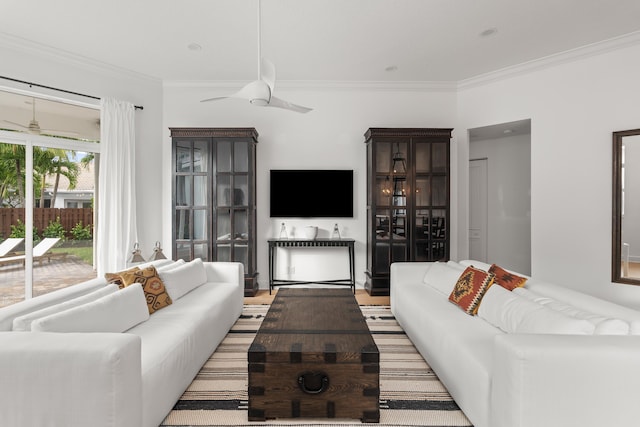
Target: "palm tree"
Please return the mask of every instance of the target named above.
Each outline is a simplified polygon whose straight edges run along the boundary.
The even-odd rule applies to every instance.
[[[77,178],[79,174],[79,168],[77,164],[69,158],[73,156],[73,152],[69,152],[63,149],[43,148],[34,150],[34,182],[39,182],[40,207],[44,207],[44,200],[46,185],[46,180],[48,176],[55,176],[55,180],[51,202],[51,207],[54,206],[57,195],[60,177],[62,175],[66,177],[69,181],[69,188],[73,189],[77,183]]]
[[[80,160],[80,164],[86,169],[88,168],[90,164],[95,158],[95,153],[84,153],[84,155]]]
[[[1,166],[0,175],[2,182],[0,190],[3,201],[8,195],[8,191],[12,189],[16,190],[18,195],[18,206],[23,205],[24,201],[24,177],[25,153],[25,146],[5,143],[0,143],[0,160]]]
[[[59,186],[60,176],[65,176],[69,182],[69,189],[74,189],[77,184],[77,182],[80,171],[78,164],[71,159],[69,155],[73,156],[74,152],[67,152],[64,156],[58,157],[58,159],[55,163],[55,179],[51,202],[51,207],[55,207],[54,206],[57,195]]]
[[[44,148],[35,148],[33,161],[34,187],[34,196],[39,198],[39,206],[44,208],[44,201],[47,176],[55,176],[51,205],[54,206],[59,186],[60,176],[66,176],[69,182],[69,189],[75,189],[80,171],[79,164],[74,161],[75,152],[62,149]],[[20,145],[0,143],[0,207],[6,202],[11,190],[17,191],[18,197],[17,206],[24,206],[24,181],[25,147]],[[92,159],[90,155],[80,160],[81,164],[86,165]]]
[[[8,203],[12,193],[15,193],[15,189],[17,188],[17,184],[15,162],[12,155],[12,149],[11,144],[0,143],[0,207],[1,207]]]
[[[34,196],[40,199],[39,207],[44,207],[44,194],[46,186],[46,178],[48,174],[52,174],[54,172],[53,167],[53,158],[56,156],[52,150],[45,148],[34,148],[33,153],[33,168]]]

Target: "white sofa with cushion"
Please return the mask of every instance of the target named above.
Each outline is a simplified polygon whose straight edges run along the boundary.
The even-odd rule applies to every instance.
[[[188,263],[163,260],[141,266],[139,272],[154,272],[144,289],[138,276],[120,290],[119,284],[108,284],[106,278],[98,278],[0,309],[0,426],[30,427],[41,426],[82,427],[155,427],[161,423],[202,366],[241,314],[243,302],[244,273],[242,264],[229,262],[203,262],[199,259]]]
[[[475,427],[568,427],[637,426],[640,419],[640,312],[564,287],[515,274],[527,280],[524,286],[510,290],[500,285],[498,275],[489,277],[494,281],[480,298],[474,298],[475,310],[464,311],[457,297],[468,289],[466,280],[460,280],[464,272],[488,271],[491,266],[477,261],[466,260],[459,263],[396,263],[391,265],[391,309],[401,326]],[[477,270],[465,270],[471,265]]]

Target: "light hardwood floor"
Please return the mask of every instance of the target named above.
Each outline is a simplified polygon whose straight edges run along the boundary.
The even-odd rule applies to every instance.
[[[389,296],[371,296],[363,289],[356,289],[356,299],[360,305],[390,305],[390,300]],[[271,304],[278,290],[274,290],[271,295],[270,295],[268,290],[260,290],[255,297],[244,297],[244,303],[249,305],[256,304]]]

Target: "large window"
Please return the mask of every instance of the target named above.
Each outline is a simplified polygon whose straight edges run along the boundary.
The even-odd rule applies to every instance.
[[[96,277],[94,261],[94,226],[96,218],[93,207],[98,181],[96,164],[99,158],[99,110],[97,106],[81,105],[40,98],[30,95],[0,91],[0,307]]]

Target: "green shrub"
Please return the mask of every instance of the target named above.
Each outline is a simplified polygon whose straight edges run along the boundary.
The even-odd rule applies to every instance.
[[[42,233],[42,237],[55,238],[59,238],[65,240],[66,236],[66,232],[64,228],[60,222],[59,216],[55,221],[49,221],[49,224],[44,229]]]
[[[92,240],[91,230],[91,225],[82,226],[82,221],[80,221],[70,231],[72,235],[75,240]]]
[[[16,225],[11,225],[11,233],[9,237],[18,238],[26,238],[26,232],[25,234],[26,226],[19,218]],[[39,237],[37,228],[34,225],[33,230],[33,242],[40,242],[40,237]]]

